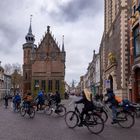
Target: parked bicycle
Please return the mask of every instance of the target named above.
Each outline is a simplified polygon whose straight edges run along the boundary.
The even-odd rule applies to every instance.
[[[62,117],[66,114],[66,107],[62,104],[55,104],[57,103],[53,100],[49,100],[51,101],[48,101],[48,105],[45,107],[45,111],[46,115],[51,115],[53,112]]]
[[[135,118],[133,112],[130,112],[132,111],[127,109],[127,105],[125,106],[120,106],[122,105],[118,106],[117,110],[116,123],[123,128],[130,128],[134,126],[135,122]],[[105,123],[108,119],[109,116],[112,120],[112,111],[109,106],[110,105],[106,104],[102,103],[102,107],[99,108],[98,106],[98,109],[96,111],[103,119]]]
[[[88,114],[84,115],[83,121],[83,125],[87,127],[90,132],[94,134],[98,134],[102,132],[104,129],[104,124],[103,120],[99,115],[92,111],[88,112]],[[76,125],[77,127],[80,121],[80,112],[77,106],[77,104],[75,104],[74,111],[68,111],[65,116],[65,121],[67,126],[72,129],[76,127]]]

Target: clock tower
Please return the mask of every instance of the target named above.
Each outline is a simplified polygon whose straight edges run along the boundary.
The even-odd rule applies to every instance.
[[[35,38],[33,34],[32,33],[32,28],[31,24],[32,18],[30,18],[30,24],[28,32],[26,36],[25,37],[26,43],[23,44],[23,92],[26,93],[29,91],[31,91],[31,81],[32,67],[31,69],[32,65],[32,54],[33,50],[36,45],[34,44],[35,40]]]

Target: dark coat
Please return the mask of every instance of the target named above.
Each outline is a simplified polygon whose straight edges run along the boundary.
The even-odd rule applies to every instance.
[[[111,103],[111,106],[117,106],[118,104],[117,100],[115,99],[115,95],[113,91],[112,90],[108,90],[106,95],[104,95],[108,97],[108,99],[104,102],[109,103],[107,102]]]
[[[84,95],[80,100],[75,102],[77,104],[83,103],[84,104],[84,108],[88,111],[95,109],[94,108],[93,102],[92,101],[88,101]]]

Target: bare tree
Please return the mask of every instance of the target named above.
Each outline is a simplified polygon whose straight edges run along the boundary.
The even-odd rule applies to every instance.
[[[11,75],[12,71],[12,65],[10,64],[5,64],[4,66],[4,70],[5,74],[10,75]]]
[[[10,75],[11,75],[11,82],[13,93],[15,94],[17,90],[21,90],[22,86],[22,72],[21,65],[18,63],[14,63],[12,64],[5,64],[4,68],[5,74]]]
[[[15,69],[14,73],[12,73],[11,77],[11,81],[14,94],[15,96],[16,91],[21,90],[22,84],[22,77],[20,73],[19,74],[18,70]]]
[[[19,74],[22,74],[22,69],[20,64],[19,63],[15,63],[11,64],[7,63],[9,64],[5,64],[4,67],[5,74],[10,75],[13,73],[14,73],[15,69]]]

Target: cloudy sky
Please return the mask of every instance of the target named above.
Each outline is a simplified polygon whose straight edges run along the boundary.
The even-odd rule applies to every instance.
[[[103,9],[103,0],[4,0],[0,2],[0,61],[2,61],[2,66],[8,63],[18,63],[23,64],[23,53],[22,46],[25,42],[25,36],[28,31],[30,19],[30,15],[33,14],[32,25],[32,29],[36,39],[35,43],[38,44],[47,30],[47,25],[51,25],[51,30],[59,44],[62,45],[62,36],[64,33],[65,39],[66,61],[66,82],[70,83],[74,80],[79,83],[80,76],[85,74],[89,63],[92,59],[94,48],[98,52],[103,32],[104,25],[103,20],[104,16]]]

